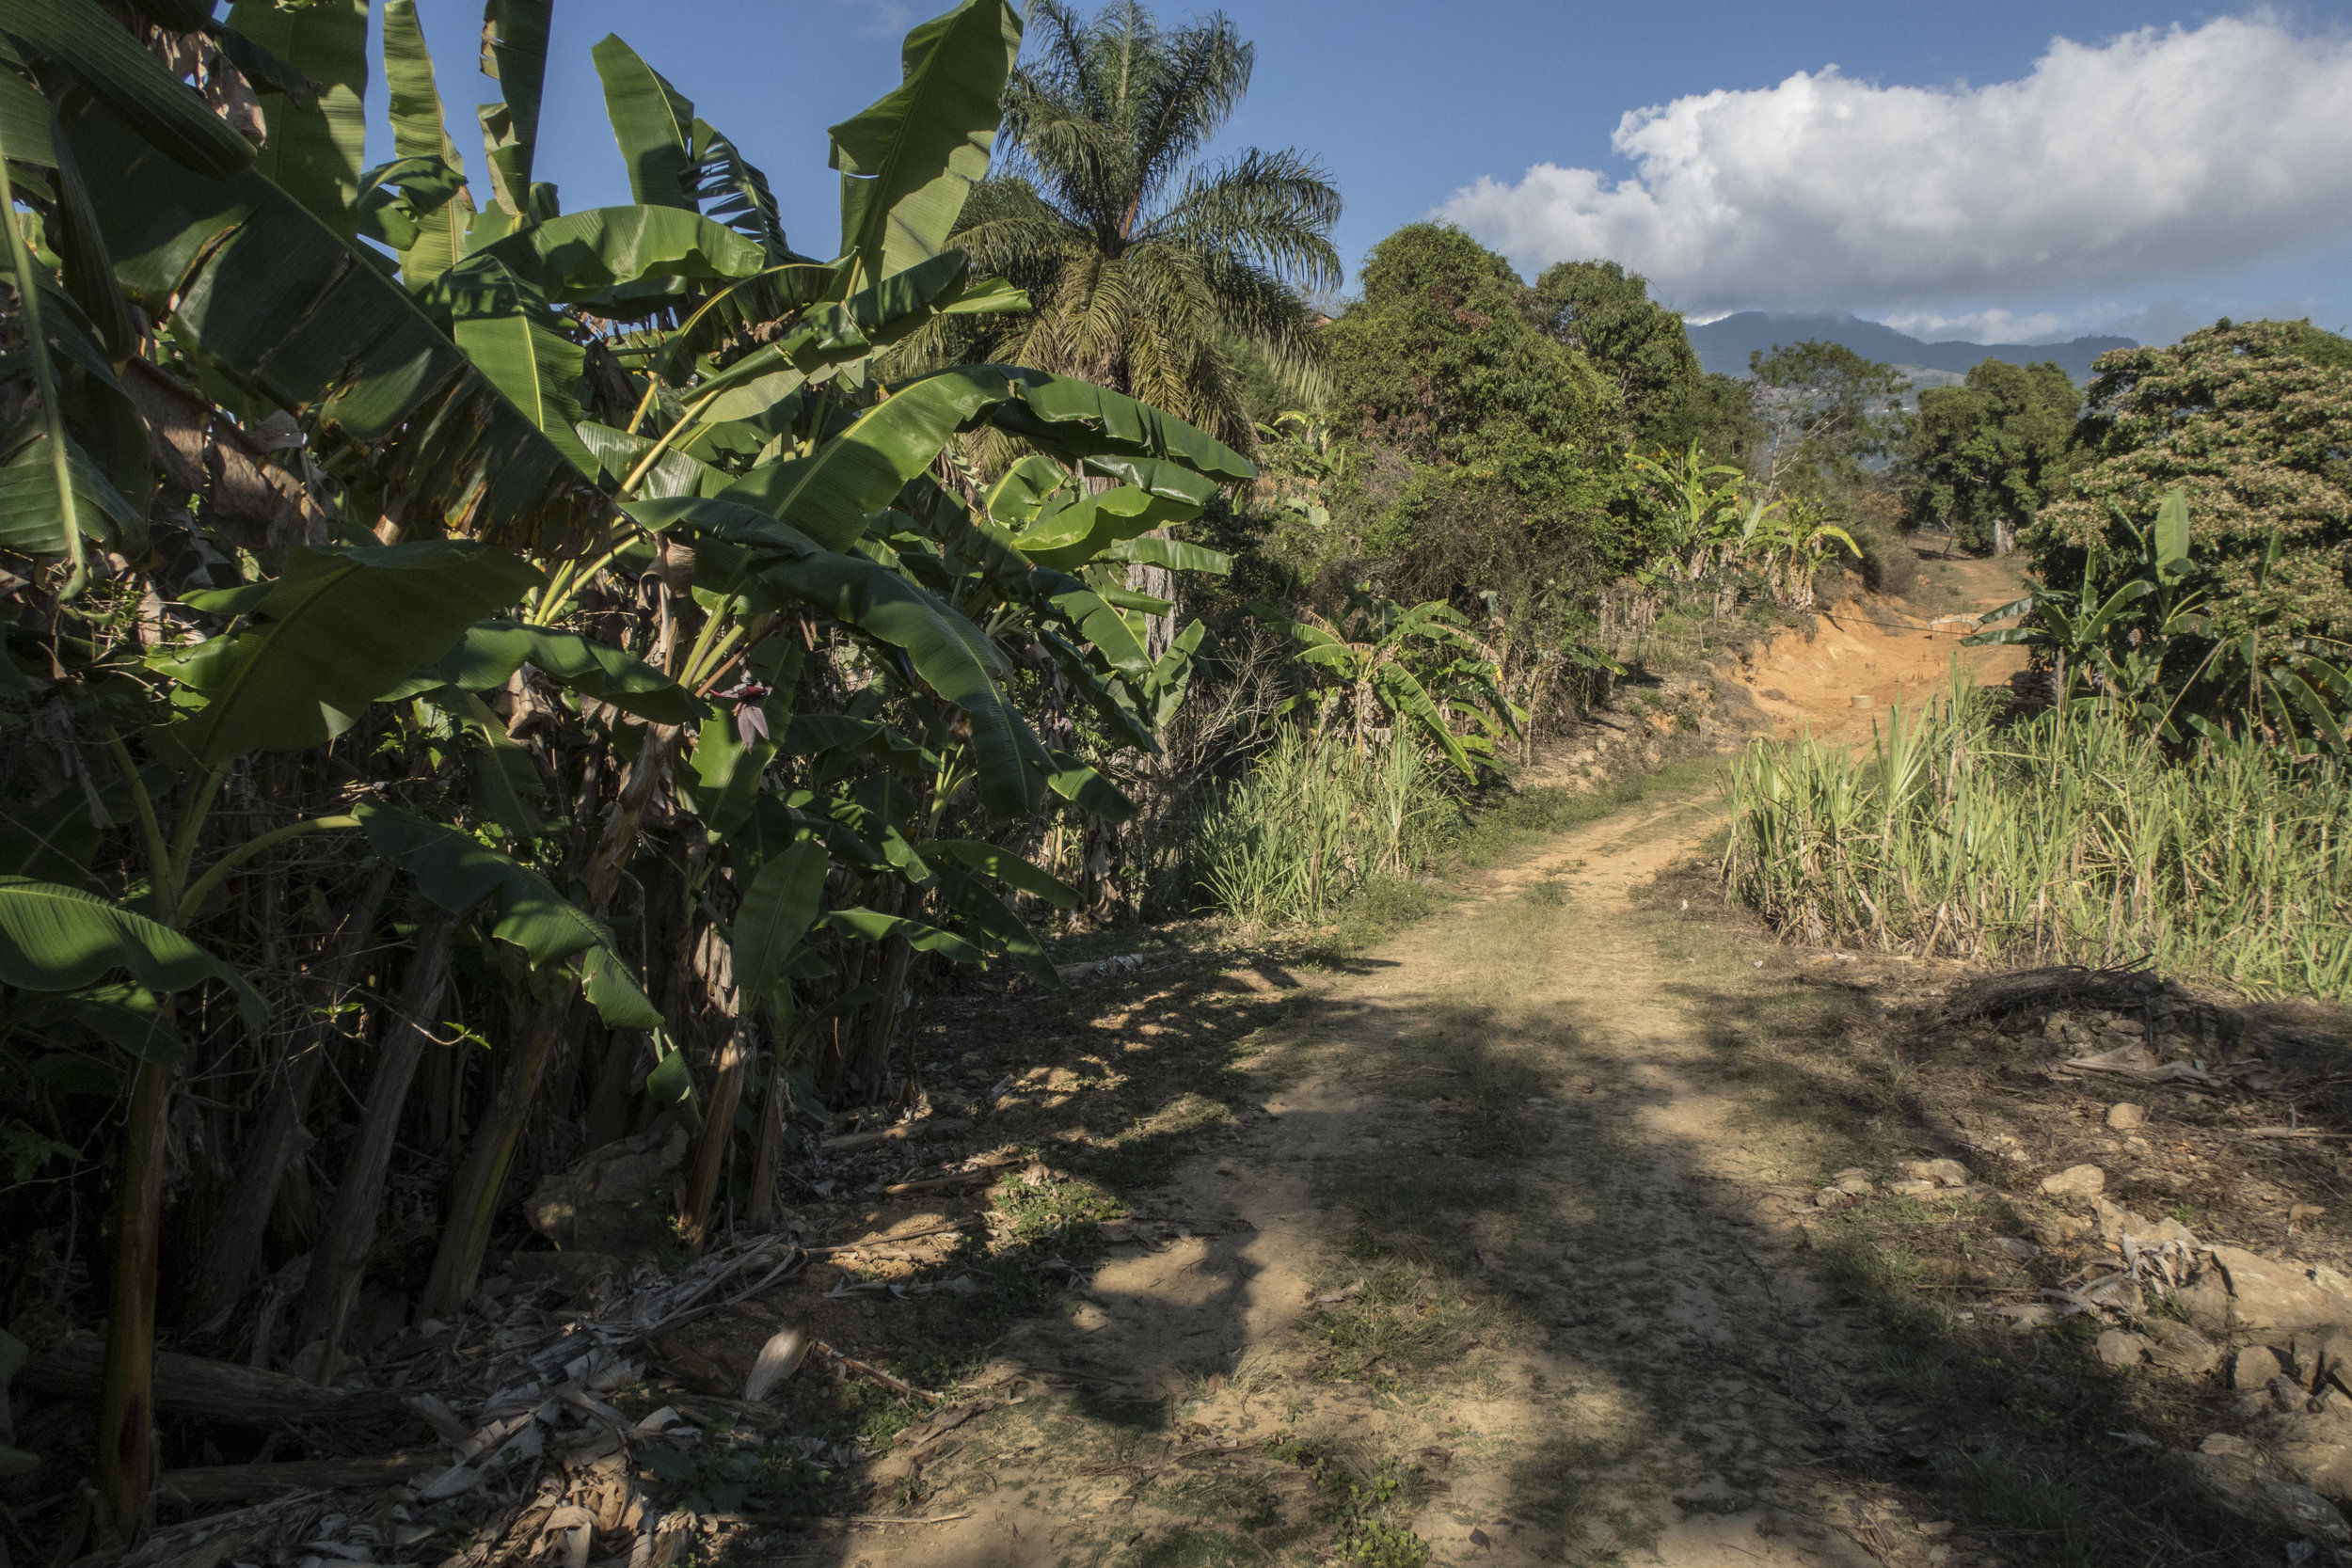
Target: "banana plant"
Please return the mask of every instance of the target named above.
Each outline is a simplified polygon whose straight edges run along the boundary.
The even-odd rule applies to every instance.
[[[1665,504],[1661,510],[1661,546],[1660,560],[1672,578],[1688,581],[1705,574],[1722,545],[1756,528],[1759,516],[1756,506],[1742,507],[1747,483],[1744,471],[1735,466],[1705,463],[1695,439],[1685,453],[1672,458],[1662,451],[1651,456],[1628,452],[1628,467],[1664,492]]]
[[[1517,735],[1528,716],[1503,697],[1496,654],[1470,630],[1467,617],[1441,600],[1406,608],[1359,586],[1336,621],[1307,610],[1295,618],[1268,602],[1253,603],[1252,613],[1297,645],[1301,661],[1324,679],[1316,689],[1283,705],[1313,704],[1319,733],[1344,726],[1360,750],[1375,726],[1410,730],[1443,753],[1465,777],[1475,782],[1480,763],[1491,764],[1499,737]],[[1458,734],[1456,715],[1475,728]]]
[[[831,261],[791,251],[765,177],[619,40],[596,50],[635,202],[567,214],[532,170],[548,64],[545,0],[490,0],[484,55],[502,98],[483,115],[485,195],[468,184],[412,6],[388,0],[382,36],[395,159],[359,168],[365,7],[241,8],[217,31],[272,88],[262,157],[91,0],[24,0],[0,27],[0,161],[39,233],[8,232],[27,352],[1,366],[27,417],[0,436],[1,546],[42,609],[11,630],[0,688],[63,742],[57,777],[0,800],[0,839],[24,880],[0,883],[0,982],[114,1038],[152,1043],[262,990],[234,910],[294,875],[323,905],[334,875],[291,858],[305,840],[345,841],[417,901],[417,1008],[451,989],[519,999],[468,1122],[450,1112],[448,1208],[421,1312],[446,1311],[468,1296],[526,1128],[570,1106],[587,1016],[607,1032],[588,1118],[610,1131],[684,1079],[702,1121],[683,1224],[697,1234],[738,1161],[736,1110],[765,1078],[754,1164],[773,1157],[779,1080],[826,1057],[842,1084],[871,1090],[915,963],[1009,960],[1054,976],[1020,908],[1070,907],[1067,883],[991,839],[1057,810],[1112,818],[1130,809],[1081,752],[1083,734],[1150,751],[1184,697],[1201,627],[1149,658],[1142,620],[1168,607],[1124,588],[1129,564],[1222,572],[1224,558],[1168,534],[1255,470],[1235,451],[1130,398],[1031,370],[970,365],[885,386],[874,356],[938,316],[1025,307],[944,242],[990,146],[1020,20],[1006,0],[971,0],[909,35],[902,84],[834,132],[844,230]],[[145,1512],[160,1137],[176,1085],[169,1048],[134,1054],[99,1489],[128,1529]],[[373,1233],[344,1224],[372,1211],[429,1018],[421,1015],[372,1090],[303,1323],[332,1341]],[[246,1289],[306,1100],[279,1075],[209,1233],[201,1310],[224,1322]],[[273,523],[239,532],[219,462],[232,441]],[[1019,481],[969,466],[984,431],[1020,444]],[[707,1060],[637,1053],[691,1026],[720,1032]],[[304,990],[262,998],[329,1043]],[[1021,670],[1049,678],[1041,715],[1014,700]],[[34,909],[70,942],[8,936]],[[67,124],[40,106],[84,94],[90,103]],[[283,780],[315,809],[269,807]]]

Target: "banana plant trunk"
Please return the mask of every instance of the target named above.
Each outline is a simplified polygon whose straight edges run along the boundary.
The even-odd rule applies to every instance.
[[[117,1242],[97,1445],[98,1489],[108,1527],[126,1544],[135,1543],[153,1481],[152,1400],[154,1306],[159,1251],[160,1207],[174,1069],[155,1062],[142,1061],[135,1079],[121,1152]]]
[[[314,1251],[294,1343],[323,1342],[318,1379],[326,1383],[338,1367],[342,1332],[377,1232],[377,1215],[405,1104],[447,987],[454,945],[455,919],[445,916],[435,919],[419,938],[396,1020],[371,1077],[359,1135],[347,1156],[328,1223]]]
[[[522,1039],[509,1056],[468,1152],[452,1183],[442,1240],[416,1310],[419,1321],[453,1314],[471,1291],[491,1230],[497,1205],[548,1063],[567,1026],[580,988],[573,978],[536,1008]],[[612,900],[651,799],[667,772],[677,731],[672,726],[650,727],[623,784],[588,867],[583,909],[594,918],[602,919]]]
[[[331,1010],[368,948],[374,921],[390,886],[396,868],[388,859],[379,863],[329,942],[328,952],[313,973],[312,1001],[320,1019],[290,1060],[284,1062],[212,1232],[193,1307],[192,1319],[204,1324],[230,1312],[246,1292],[261,1257],[263,1240],[288,1164],[303,1146],[307,1107],[334,1032]]]
[[[729,1037],[722,1051],[709,1106],[698,1142],[683,1217],[690,1244],[700,1246],[706,1236],[733,1141],[734,1124],[752,1052],[753,1021],[739,1014],[733,1020]]]

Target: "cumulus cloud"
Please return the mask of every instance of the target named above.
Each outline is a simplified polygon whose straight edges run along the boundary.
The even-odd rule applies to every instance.
[[[1611,257],[1650,276],[1663,295],[1688,309],[1932,307],[1957,301],[2011,302],[2218,275],[2352,233],[2352,39],[2298,35],[2266,11],[2191,27],[2149,28],[2091,45],[2056,39],[2024,79],[1981,87],[1886,87],[1844,77],[1835,66],[1758,90],[1711,92],[1626,114],[1612,141],[1636,172],[1621,182],[1591,169],[1536,165],[1515,185],[1486,178],[1459,191],[1437,212],[1530,268],[1574,258]]]

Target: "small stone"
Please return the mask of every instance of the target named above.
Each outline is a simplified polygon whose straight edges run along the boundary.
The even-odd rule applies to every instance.
[[[2135,1368],[2140,1365],[2150,1352],[2155,1349],[2153,1341],[2141,1335],[2120,1329],[2108,1329],[2099,1334],[2094,1348],[2098,1359],[2106,1365],[2117,1368]]]
[[[2063,1199],[2087,1199],[2095,1197],[2105,1191],[2106,1174],[2098,1165],[2085,1164],[2044,1178],[2041,1183],[2041,1190],[2049,1196]]]
[[[1944,1187],[1957,1188],[1966,1186],[1971,1179],[1969,1171],[1958,1162],[1949,1158],[1907,1162],[1902,1168],[1913,1179],[1928,1180]]]
[[[1994,1249],[2011,1259],[2021,1261],[2030,1260],[2040,1256],[2042,1249],[2033,1243],[2019,1238],[1996,1237],[1990,1243]]]
[[[2150,1357],[2155,1364],[2185,1376],[2199,1377],[2213,1369],[2222,1358],[2221,1349],[2187,1324],[2169,1318],[2149,1319],[2148,1335],[2156,1344]]]
[[[2128,1102],[2119,1102],[2108,1107],[2106,1121],[2110,1129],[2121,1132],[2133,1132],[2144,1125],[2146,1113],[2143,1106]]]
[[[2274,1351],[2265,1346],[2252,1346],[2240,1351],[2233,1361],[2232,1384],[2233,1387],[2242,1390],[2265,1390],[2270,1380],[2282,1374],[2281,1363]]]
[[[1925,1179],[1905,1179],[1890,1182],[1885,1190],[1892,1195],[1906,1196],[1923,1196],[1944,1190],[1938,1182]]]
[[[2074,1241],[2089,1236],[2092,1230],[2091,1222],[2084,1217],[2058,1212],[2053,1212],[2033,1217],[2029,1228],[2036,1241],[2045,1247],[2061,1247]]]

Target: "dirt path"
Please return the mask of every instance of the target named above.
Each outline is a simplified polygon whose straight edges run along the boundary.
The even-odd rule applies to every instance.
[[[1668,1564],[1872,1564],[1901,1544],[1933,1553],[1938,1520],[1901,1517],[1829,1481],[1821,1459],[1875,1429],[1851,1396],[1868,1378],[1871,1332],[1804,1267],[1789,1202],[1830,1174],[1757,1107],[1733,1055],[1740,1025],[1791,1006],[1788,965],[1768,946],[1661,907],[1651,882],[1717,827],[1722,805],[1709,790],[1619,814],[1476,879],[1455,908],[1305,990],[1293,1022],[1260,1033],[1237,1064],[1264,1100],[1224,1141],[1182,1162],[1155,1207],[1164,1227],[1116,1244],[1067,1316],[1017,1326],[982,1380],[1004,1402],[968,1433],[895,1454],[884,1469],[939,1525],[866,1529],[825,1551],[827,1560],[901,1564],[1651,1561]],[[1820,732],[1855,726],[1946,680],[1955,653],[1989,680],[2014,663],[1882,614],[1894,629],[1850,615],[1768,651],[1744,675],[1774,718]],[[2008,596],[1987,570],[1977,606]]]

